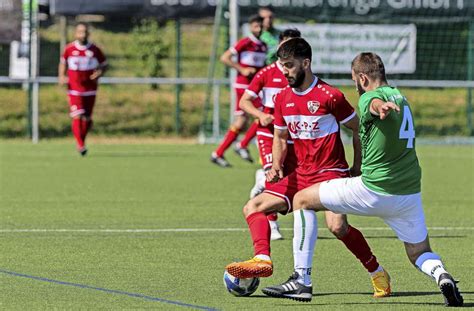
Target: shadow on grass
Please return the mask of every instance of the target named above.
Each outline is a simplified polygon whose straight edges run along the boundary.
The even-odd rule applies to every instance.
[[[319,293],[313,294],[313,301],[308,303],[296,302],[290,305],[294,307],[301,306],[301,307],[308,306],[316,306],[314,305],[325,306],[350,305],[373,305],[377,304],[392,305],[413,305],[440,306],[440,307],[444,306],[443,299],[441,293],[437,291],[424,292],[408,291],[406,292],[398,292],[392,293],[391,297],[379,299],[372,299],[371,301],[363,302],[344,302],[336,301],[333,303],[318,303],[318,297],[325,296],[340,296],[338,295],[350,296],[354,295],[371,297],[373,293],[371,292],[345,292],[323,293]],[[408,302],[394,301],[390,298],[401,297],[421,297],[423,296],[439,296],[439,302]],[[249,298],[255,298],[278,299],[278,298],[271,297],[259,294],[260,295],[253,295]],[[464,303],[464,307],[474,307],[474,303]],[[474,294],[472,291],[465,292],[461,290],[461,294],[467,295],[470,294]],[[288,299],[280,299],[281,301],[294,302]],[[289,306],[287,303],[285,306]]]

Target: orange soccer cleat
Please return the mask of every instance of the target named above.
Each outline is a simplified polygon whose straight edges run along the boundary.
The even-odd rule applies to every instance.
[[[380,298],[390,296],[391,293],[390,278],[389,274],[384,270],[383,270],[374,274],[371,278],[372,283],[374,290],[374,295],[372,295],[376,298]]]
[[[263,260],[256,257],[249,260],[241,262],[234,262],[226,266],[226,270],[233,276],[239,278],[247,278],[268,277],[272,275],[273,271],[273,266],[271,260]]]

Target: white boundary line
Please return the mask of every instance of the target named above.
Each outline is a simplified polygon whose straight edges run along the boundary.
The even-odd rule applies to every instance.
[[[156,233],[179,232],[244,232],[249,230],[246,228],[181,228],[159,229],[45,229],[33,228],[31,229],[0,229],[0,233]],[[439,231],[463,231],[474,230],[474,227],[429,227],[428,230]],[[358,227],[359,230],[368,231],[391,231],[390,227]],[[292,228],[282,228],[279,230],[288,231],[292,231]],[[328,228],[318,228],[318,231],[326,231]]]

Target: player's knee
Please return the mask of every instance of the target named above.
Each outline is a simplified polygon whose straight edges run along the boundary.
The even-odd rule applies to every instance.
[[[294,210],[303,209],[309,209],[310,207],[310,201],[308,197],[304,193],[298,193],[294,196],[293,201],[293,208]]]
[[[251,214],[257,212],[258,212],[258,204],[255,198],[250,200],[244,205],[243,209],[243,213],[245,217],[247,217]]]
[[[348,225],[342,222],[332,222],[334,223],[329,223],[327,224],[328,228],[329,231],[335,236],[340,239],[346,235],[348,231]]]

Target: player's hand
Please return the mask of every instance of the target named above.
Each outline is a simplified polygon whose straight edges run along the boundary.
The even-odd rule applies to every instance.
[[[255,69],[257,68],[251,67],[243,67],[240,69],[240,73],[244,76],[249,77],[255,74],[257,70]]]
[[[265,113],[260,116],[259,117],[259,121],[261,126],[265,127],[269,125],[273,122],[274,118],[271,114],[265,114]]]
[[[277,182],[284,177],[283,174],[283,170],[280,168],[278,168],[272,167],[270,170],[266,171],[266,178],[267,182],[273,183]]]
[[[91,80],[95,80],[102,76],[103,72],[103,70],[102,69],[98,69],[96,70],[91,74],[90,78]]]
[[[354,166],[350,168],[350,176],[352,177],[356,177],[361,175],[361,171],[360,167],[354,167]]]
[[[64,85],[68,84],[68,77],[66,76],[59,76],[58,79],[58,83],[60,86],[64,86]]]
[[[379,106],[377,111],[381,120],[384,120],[389,114],[392,110],[396,111],[398,114],[400,111],[400,110],[399,106],[392,102],[386,102]]]

